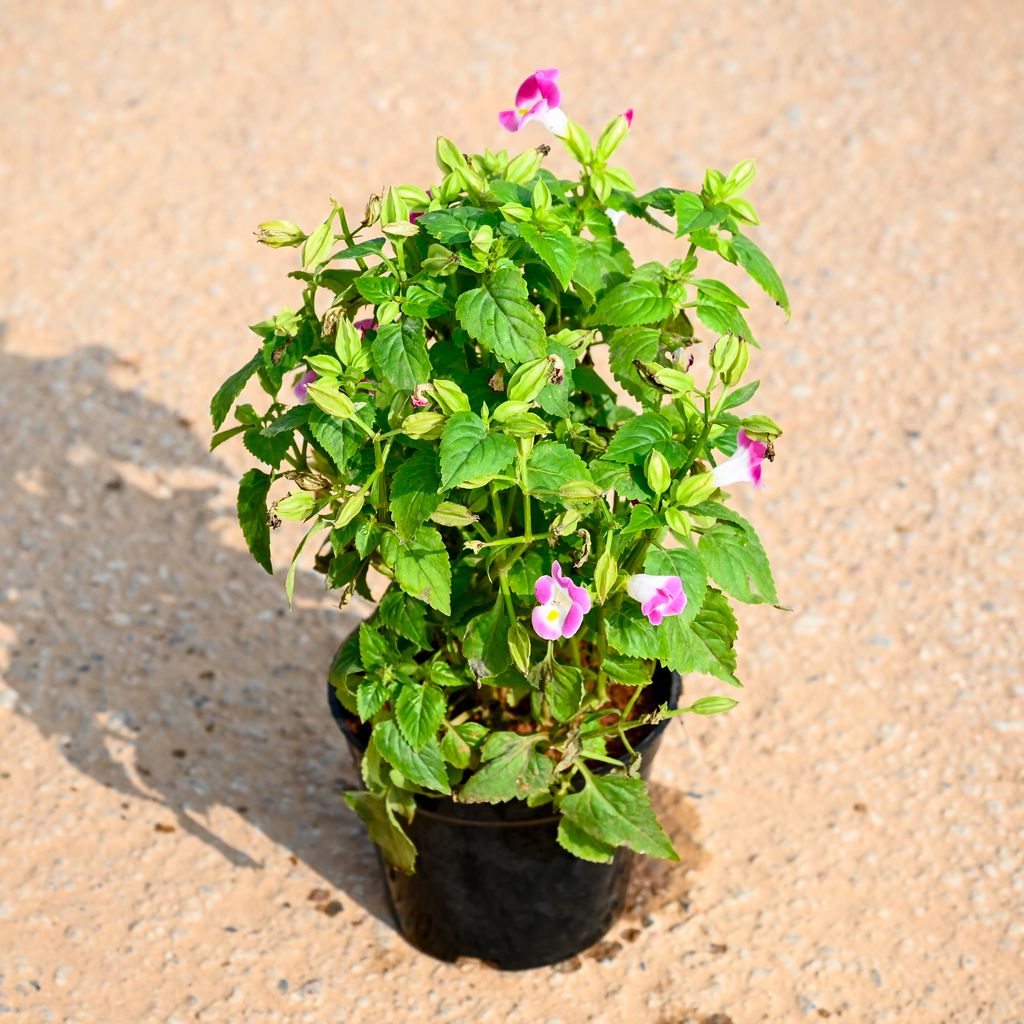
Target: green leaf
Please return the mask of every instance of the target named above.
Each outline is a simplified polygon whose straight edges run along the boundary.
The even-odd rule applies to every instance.
[[[626,326],[649,324],[665,320],[672,313],[672,304],[662,293],[661,286],[655,281],[641,279],[624,282],[611,289],[600,301],[588,320],[591,325]]]
[[[215,431],[220,428],[232,406],[248,381],[262,364],[263,357],[260,349],[249,362],[226,379],[213,397],[210,404],[210,413]]]
[[[547,695],[553,716],[558,722],[570,722],[579,712],[584,693],[582,671],[577,667],[554,663],[547,687]]]
[[[558,825],[557,839],[560,845],[569,852],[583,860],[598,863],[610,864],[614,861],[615,846],[605,843],[589,834],[568,818],[562,817]]]
[[[431,365],[427,352],[422,320],[406,317],[401,322],[385,325],[378,330],[371,346],[373,362],[379,380],[388,382],[402,390],[410,392],[419,384],[428,381],[432,375]]]
[[[688,601],[683,612],[674,617],[684,624],[692,621],[698,614],[704,603],[707,590],[707,575],[704,564],[696,552],[683,548],[675,548],[667,550],[652,549],[648,552],[644,565],[644,572],[655,575],[674,575],[680,578]]]
[[[562,232],[552,232],[543,234],[530,224],[523,224],[520,228],[520,234],[555,275],[563,289],[568,289],[573,272],[576,266],[578,255],[572,236]]]
[[[463,641],[463,652],[474,674],[479,678],[486,678],[496,676],[511,664],[510,652],[506,637],[508,629],[503,601],[499,598],[490,610],[475,617],[469,622]]]
[[[697,315],[701,322],[711,330],[719,334],[732,333],[756,345],[748,323],[738,309],[734,306],[699,299],[696,309]]]
[[[360,662],[364,669],[369,670],[391,666],[396,659],[396,652],[384,637],[368,622],[363,622],[358,629],[358,635],[360,658]]]
[[[384,705],[390,697],[394,685],[377,677],[366,677],[358,686],[356,690],[357,713],[363,722],[369,721]]]
[[[707,208],[699,195],[688,192],[678,193],[675,199],[675,210],[678,222],[676,237],[680,237],[693,231],[708,228],[720,223],[729,215],[729,208],[718,205]]]
[[[269,573],[273,573],[270,549],[270,532],[268,522],[267,497],[271,482],[271,476],[257,469],[252,469],[243,476],[240,482],[237,499],[237,515],[248,549],[257,562]]]
[[[306,423],[315,407],[308,405],[297,405],[289,408],[280,416],[262,428],[262,434],[266,437],[273,437],[286,431],[290,432]]]
[[[396,588],[389,588],[380,601],[377,611],[377,616],[384,627],[415,644],[421,649],[426,649],[429,645],[429,638],[426,625],[424,605]]]
[[[441,742],[442,754],[446,761],[458,768],[465,768],[469,766],[472,754],[482,743],[488,732],[487,728],[481,724],[471,721],[447,727]]]
[[[395,708],[395,717],[402,734],[414,750],[418,751],[432,738],[436,736],[446,712],[446,701],[443,693],[439,688],[426,684],[405,684],[400,689]]]
[[[367,302],[378,305],[394,297],[398,286],[397,280],[389,276],[380,276],[375,273],[364,275],[356,279],[354,283],[357,291]]]
[[[306,239],[302,248],[302,264],[304,269],[308,269],[321,263],[326,260],[333,241],[333,233],[332,229],[333,213],[326,222],[318,226]]]
[[[475,207],[457,207],[452,209],[428,212],[418,219],[417,224],[435,238],[446,245],[451,245],[470,242],[470,232],[479,224],[495,222],[495,218],[487,215],[485,211]]]
[[[549,492],[549,500],[555,500],[559,490],[563,485],[575,481],[589,481],[591,477],[586,464],[580,456],[563,443],[555,441],[544,441],[535,446],[528,461],[528,474],[527,479],[531,492]]]
[[[393,812],[383,795],[358,790],[345,792],[344,798],[348,806],[356,813],[366,826],[370,839],[379,846],[386,860],[397,868],[411,874],[415,868],[416,849],[398,822]]]
[[[513,439],[502,434],[490,434],[482,419],[473,412],[460,412],[450,417],[444,428],[440,446],[441,486],[446,490],[479,477],[498,475],[511,463],[516,455],[516,446]]]
[[[277,469],[292,443],[290,435],[284,434],[269,437],[262,434],[259,427],[252,427],[245,431],[243,438],[243,443],[246,449],[259,460]]]
[[[658,629],[661,641],[660,661],[667,667],[681,674],[696,672],[714,676],[734,686],[742,685],[735,676],[736,656],[734,646],[737,633],[736,619],[724,595],[719,591],[709,588],[703,605],[695,619],[687,626],[678,621],[678,616],[666,618]]]
[[[314,533],[329,528],[329,524],[325,523],[321,520],[315,520],[300,540],[293,553],[286,576],[285,587],[288,604],[292,605],[295,578],[300,555],[310,537]]]
[[[626,391],[638,399],[648,398],[651,393],[651,387],[641,381],[633,364],[635,359],[651,363],[656,360],[660,346],[660,332],[657,328],[634,327],[617,330],[608,338],[609,352],[609,363],[613,376]]]
[[[414,538],[398,547],[396,563],[396,579],[405,592],[429,605],[446,616],[451,613],[451,567],[449,557],[439,532],[431,527],[423,526],[417,532]]]
[[[672,431],[664,416],[653,413],[645,413],[626,421],[615,433],[603,458],[609,461],[622,463],[637,464],[643,461],[651,450],[659,443],[671,439]]]
[[[736,389],[727,396],[721,407],[721,411],[725,411],[729,409],[737,407],[747,402],[755,394],[759,387],[759,381],[754,381]]]
[[[617,775],[588,775],[583,790],[564,797],[560,808],[564,817],[586,833],[611,846],[626,845],[640,853],[671,860],[679,860],[670,840],[661,827],[653,810],[644,780],[640,778],[627,778]]]
[[[652,674],[652,667],[650,662],[626,657],[606,656],[601,662],[601,669],[609,678],[622,685],[641,686],[646,685],[650,682]]]
[[[699,545],[699,552],[709,575],[722,589],[743,602],[754,604],[763,603],[778,604],[778,598],[768,558],[753,526],[739,515],[731,513],[729,522],[719,522],[703,533]]]
[[[391,513],[400,538],[404,541],[411,539],[422,524],[428,520],[441,502],[440,483],[435,452],[431,449],[425,449],[415,453],[398,467],[392,481],[390,500]]]
[[[787,293],[779,275],[767,257],[754,242],[745,236],[736,234],[732,239],[732,246],[739,263],[762,289],[789,315],[791,311]]]
[[[309,428],[316,441],[322,446],[339,470],[344,469],[351,445],[344,422],[317,408],[313,407],[309,414]]]
[[[379,255],[386,243],[386,238],[381,237],[364,241],[330,255],[330,262],[343,259],[358,259],[370,255]]]
[[[427,789],[449,795],[451,791],[437,739],[433,737],[425,742],[420,750],[414,750],[402,734],[397,723],[392,719],[376,723],[373,732],[373,739],[382,757],[410,781]]]
[[[536,750],[541,737],[534,735],[521,735],[510,732],[495,732],[489,736],[482,749],[482,766],[465,784],[460,794],[460,801],[468,803],[488,802],[497,803],[517,799],[525,799],[529,796],[547,791],[554,779],[554,763]]]
[[[734,291],[722,282],[712,279],[699,279],[688,282],[697,287],[698,291],[716,303],[736,306],[742,308],[748,308],[748,304]]]
[[[490,350],[510,369],[524,362],[547,355],[543,322],[536,307],[528,301],[527,283],[518,267],[502,267],[486,278],[481,286],[462,293],[456,302],[456,317],[471,338]]]

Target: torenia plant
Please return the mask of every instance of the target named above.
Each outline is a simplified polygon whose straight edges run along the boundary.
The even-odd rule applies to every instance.
[[[543,166],[550,147],[469,156],[445,137],[437,141],[438,179],[428,186],[395,185],[369,200],[357,226],[337,202],[309,233],[287,220],[262,223],[257,236],[264,245],[299,249],[301,303],[251,328],[261,341],[251,359],[225,382],[211,402],[215,446],[236,435],[261,465],[243,475],[237,499],[241,528],[254,559],[271,572],[270,532],[284,519],[307,525],[286,577],[290,600],[298,558],[305,550],[341,600],[383,589],[373,614],[344,643],[330,672],[339,700],[369,737],[362,769],[366,788],[346,797],[392,863],[411,872],[417,856],[405,830],[420,796],[448,796],[465,803],[522,800],[558,811],[562,846],[583,859],[608,863],[619,845],[667,859],[677,856],[654,814],[639,768],[638,739],[665,716],[725,712],[737,702],[709,694],[677,710],[649,698],[655,672],[696,673],[736,687],[735,619],[729,602],[778,603],[766,555],[751,525],[727,506],[726,487],[759,484],[780,430],[766,415],[740,415],[759,387],[745,378],[756,343],[740,296],[704,265],[720,260],[737,265],[788,313],[787,293],[771,263],[746,233],[758,216],[743,194],[755,176],[752,161],[708,174],[697,192],[664,186],[641,194],[613,157],[630,133],[632,110],[613,118],[595,142],[562,111],[556,69],[530,76],[499,122],[511,131],[544,126],[559,138],[576,166],[568,178]],[[615,230],[623,214],[676,235],[680,254],[668,263],[636,263]],[[252,376],[270,398],[264,409],[235,402]]]

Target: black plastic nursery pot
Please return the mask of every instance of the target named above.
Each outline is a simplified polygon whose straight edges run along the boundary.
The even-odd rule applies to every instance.
[[[476,958],[506,970],[535,968],[568,959],[598,941],[617,919],[624,905],[634,854],[620,847],[610,865],[582,861],[565,851],[556,840],[558,818],[549,807],[531,808],[522,800],[499,804],[460,804],[448,798],[417,798],[417,812],[407,831],[418,852],[416,872],[410,876],[381,860],[393,913],[399,931],[415,948],[446,962],[464,956]],[[357,770],[367,743],[354,729],[329,682],[328,697],[332,715],[346,739]],[[657,702],[676,706],[681,689],[680,676],[659,668],[652,682]],[[641,774],[646,778],[668,722],[662,721],[635,747],[642,755]]]

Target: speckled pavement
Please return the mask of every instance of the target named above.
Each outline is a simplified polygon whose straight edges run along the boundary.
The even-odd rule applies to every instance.
[[[743,1024],[831,1019],[852,1024],[1024,1022],[1024,686],[1020,677],[1022,461],[1022,23],[1017,3],[986,2],[458,4],[6,3],[0,6],[0,425],[0,550],[0,1019],[98,1024],[279,1021],[498,1024]],[[629,912],[603,945],[565,966],[506,976],[474,963],[439,964],[409,949],[387,923],[373,850],[339,798],[352,773],[323,701],[324,666],[360,608],[340,615],[310,572],[300,574],[296,611],[244,551],[231,513],[242,450],[207,451],[209,394],[253,347],[245,325],[294,301],[291,253],[259,249],[251,230],[269,216],[315,224],[330,194],[356,209],[385,183],[433,179],[433,135],[443,132],[469,148],[508,144],[494,117],[526,72],[559,65],[567,110],[592,128],[629,105],[638,113],[623,159],[641,186],[698,184],[705,167],[758,158],[759,238],[790,284],[792,322],[759,304],[761,405],[785,426],[767,487],[741,504],[762,530],[789,613],[745,608],[741,620],[743,704],[727,717],[674,725],[656,764],[657,799],[684,857],[679,868],[645,865]],[[646,258],[672,256],[674,243],[629,226],[629,236]]]

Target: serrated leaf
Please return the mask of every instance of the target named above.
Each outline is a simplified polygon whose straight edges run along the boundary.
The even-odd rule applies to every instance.
[[[425,617],[425,609],[423,603],[411,598],[399,589],[390,588],[381,599],[377,611],[377,616],[384,627],[415,644],[421,649],[427,649],[429,642]]]
[[[778,604],[778,597],[767,555],[752,525],[734,512],[730,522],[720,522],[704,532],[699,543],[699,552],[709,575],[722,589],[743,602],[754,604],[763,603]]]
[[[584,692],[582,671],[576,667],[557,663],[553,665],[547,687],[547,695],[552,714],[556,720],[563,723],[571,721],[579,712]]]
[[[356,690],[357,713],[363,722],[369,721],[384,705],[390,697],[393,684],[384,681],[376,677],[367,677],[360,682]]]
[[[511,463],[516,455],[516,445],[512,439],[502,434],[490,434],[482,419],[473,412],[460,412],[450,417],[444,428],[440,446],[441,485],[445,490],[480,477],[497,475]]]
[[[563,289],[568,289],[572,275],[577,263],[578,256],[577,249],[572,237],[568,233],[556,232],[542,233],[531,224],[522,224],[520,228],[520,234],[555,275]]]
[[[547,353],[543,322],[536,307],[528,301],[527,285],[520,269],[515,267],[502,267],[485,279],[480,287],[462,293],[456,302],[456,317],[469,336],[491,351],[510,369],[530,360],[544,357]]]
[[[472,722],[465,722],[458,725],[448,727],[441,742],[442,754],[446,761],[458,768],[468,768],[474,750],[478,749],[488,733],[487,728],[480,723]]]
[[[373,628],[368,622],[363,622],[358,629],[358,635],[360,662],[364,669],[369,670],[387,667],[393,663],[396,657],[396,653],[393,648],[377,629]]]
[[[271,476],[257,469],[252,469],[243,476],[240,482],[237,499],[237,515],[248,549],[258,563],[269,573],[273,573],[270,548],[270,531],[268,523],[267,497],[271,482]]]
[[[297,405],[289,408],[280,416],[262,428],[262,434],[266,437],[273,437],[281,433],[293,431],[307,422],[314,407],[307,405]]]
[[[411,392],[416,386],[429,380],[432,374],[431,366],[427,351],[422,320],[406,317],[399,323],[392,323],[379,328],[371,345],[371,352],[378,379],[392,384],[402,390]]]
[[[672,304],[662,293],[661,286],[655,281],[641,279],[628,281],[614,287],[599,301],[596,310],[589,316],[589,323],[593,325],[620,326],[631,326],[655,323],[665,320],[672,312]]]
[[[405,684],[400,689],[395,707],[395,718],[403,735],[413,749],[419,751],[429,739],[435,737],[444,718],[446,707],[446,701],[443,693],[439,688],[426,684]]]
[[[251,427],[243,434],[243,443],[246,449],[260,461],[276,469],[279,467],[291,444],[291,437],[286,434],[269,437],[263,435],[258,427]]]
[[[738,309],[734,306],[699,298],[696,310],[698,317],[706,327],[718,334],[732,333],[756,345],[748,323]]]
[[[679,860],[670,840],[661,827],[653,810],[644,779],[609,775],[587,775],[583,790],[564,797],[560,808],[563,816],[584,832],[611,846],[625,845],[640,853],[671,860]]]
[[[658,443],[670,440],[672,434],[671,427],[663,416],[653,413],[645,413],[628,420],[620,426],[613,436],[608,448],[603,457],[606,461],[633,464],[641,463]]]
[[[586,832],[579,825],[563,816],[558,824],[557,841],[564,849],[583,860],[595,863],[611,864],[614,860],[615,846],[605,843]]]
[[[460,793],[460,801],[468,803],[486,802],[498,803],[516,799],[525,799],[532,795],[544,792],[549,788],[554,777],[554,763],[536,750],[541,737],[534,735],[521,735],[509,732],[496,732],[489,736],[482,749],[482,765],[463,787]]]
[[[370,273],[355,279],[355,286],[362,298],[374,305],[378,305],[394,297],[397,290],[398,283],[395,278],[388,276],[381,276],[376,273]]]
[[[398,467],[392,481],[390,500],[391,513],[400,538],[405,541],[411,539],[422,524],[426,522],[441,503],[440,480],[437,465],[437,457],[432,449],[425,449],[415,453]]]
[[[446,245],[451,245],[470,242],[470,231],[479,224],[492,222],[495,218],[487,216],[486,211],[473,207],[457,207],[452,209],[428,212],[418,219],[417,224],[435,238]]]
[[[549,492],[540,500],[557,501],[558,490],[565,484],[577,481],[590,481],[591,477],[586,464],[583,459],[565,444],[555,441],[546,441],[535,445],[528,461],[527,481],[531,492]]]
[[[506,620],[503,602],[499,599],[490,610],[472,618],[467,626],[463,641],[463,652],[474,674],[479,678],[484,678],[496,676],[510,665],[511,657],[506,637],[509,626]]]
[[[738,261],[756,283],[789,315],[791,311],[789,299],[782,281],[769,259],[752,240],[745,236],[736,234],[732,239],[732,247]]]
[[[314,407],[310,411],[308,420],[310,431],[317,442],[321,445],[339,470],[344,470],[346,462],[348,447],[347,434],[344,422],[319,409]]]
[[[410,541],[398,546],[396,561],[396,579],[405,592],[429,605],[446,616],[451,613],[451,567],[449,557],[439,532],[432,527],[422,526]]]
[[[601,662],[601,669],[609,678],[622,685],[641,686],[648,684],[652,676],[652,667],[650,662],[626,657],[612,656],[605,656]]]
[[[451,791],[437,739],[432,737],[420,750],[414,750],[402,734],[397,724],[392,718],[375,724],[373,738],[382,757],[410,781],[427,789],[449,795]]]
[[[210,413],[215,431],[220,428],[233,404],[249,380],[262,364],[263,360],[262,349],[253,356],[251,360],[225,380],[213,397],[210,404]]]
[[[416,857],[415,847],[399,824],[393,810],[388,806],[385,796],[358,790],[345,792],[344,798],[348,806],[356,813],[366,826],[370,839],[379,846],[386,860],[401,870],[410,873],[414,870]]]
[[[687,626],[679,622],[677,617],[667,617],[659,628],[663,646],[659,658],[666,667],[681,674],[696,672],[714,676],[734,686],[742,685],[735,676],[736,656],[734,647],[737,634],[736,619],[724,595],[719,591],[709,588],[703,605],[695,619]]]

